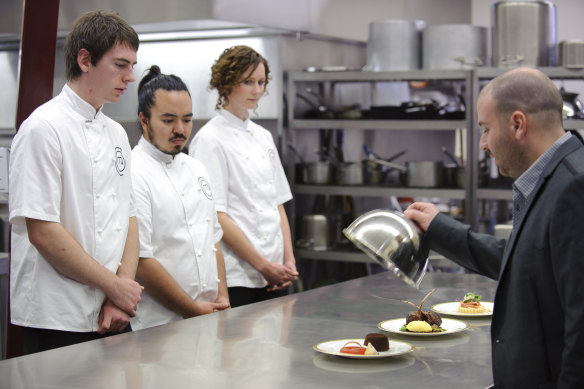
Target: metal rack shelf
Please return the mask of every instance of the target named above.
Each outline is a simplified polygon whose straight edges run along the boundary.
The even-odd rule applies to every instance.
[[[316,260],[335,261],[343,262],[362,263],[379,264],[379,263],[360,251],[332,250],[321,250],[317,251],[315,250],[295,248],[295,255],[299,258]],[[454,262],[431,250],[428,257],[431,265],[441,267],[454,267],[458,266]]]
[[[448,80],[463,80],[468,76],[468,71],[462,70],[413,70],[411,71],[370,72],[366,71],[350,71],[336,72],[332,71],[328,72],[293,72],[289,73],[289,80],[293,82],[307,82],[311,81],[318,82],[361,82],[374,81],[381,82],[404,81]]]
[[[322,260],[346,262],[369,263],[377,263],[373,259],[369,257],[365,254],[359,251],[352,251],[330,250],[319,251],[306,249],[295,249],[295,256],[299,258],[308,259]]]
[[[479,188],[477,191],[477,199],[501,200],[512,200],[513,198],[512,191],[508,189],[497,189]]]
[[[291,127],[298,129],[340,128],[347,129],[364,129],[387,130],[391,131],[396,130],[454,130],[466,127],[466,121],[462,120],[444,120],[440,119],[432,120],[344,120],[296,119],[291,121]]]
[[[413,188],[391,187],[359,186],[344,186],[322,185],[294,185],[293,189],[296,194],[312,194],[335,195],[340,195],[374,197],[387,197],[391,196],[404,197],[427,197],[449,199],[466,199],[466,191],[462,189],[430,188]]]

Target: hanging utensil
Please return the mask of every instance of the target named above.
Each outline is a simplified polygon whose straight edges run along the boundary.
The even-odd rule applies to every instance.
[[[443,153],[447,155],[450,160],[458,167],[460,167],[461,166],[458,160],[451,152],[447,150],[447,148],[443,146],[442,149]]]

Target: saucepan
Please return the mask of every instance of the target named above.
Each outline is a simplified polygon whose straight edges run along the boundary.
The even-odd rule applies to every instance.
[[[403,185],[409,187],[432,188],[439,187],[442,185],[443,177],[443,163],[440,161],[408,161],[405,166],[400,165],[392,162],[381,160],[373,156],[370,152],[368,154],[368,149],[364,145],[364,149],[370,160],[389,169],[394,169],[400,171],[400,180]],[[399,153],[399,155],[403,154],[405,151]]]
[[[349,240],[370,257],[396,275],[409,285],[418,288],[427,269],[429,261],[428,257],[429,249],[422,236],[418,231],[415,225],[401,213],[387,209],[378,209],[363,214],[353,221],[343,232]]]
[[[439,161],[408,161],[405,166],[406,170],[401,172],[400,177],[402,184],[408,187],[430,188],[434,188],[442,186],[443,172],[443,162]]]
[[[335,180],[336,184],[341,185],[363,185],[363,169],[361,164],[353,162],[343,162],[335,164]]]
[[[448,157],[453,163],[443,166],[443,186],[450,188],[463,188],[465,185],[465,171],[463,166],[459,162],[457,158],[444,147],[443,146],[442,150]]]
[[[296,149],[292,144],[287,144],[290,149],[300,161],[300,163],[295,164],[295,179],[297,183],[320,185],[330,184],[332,181],[332,169],[328,161],[324,161],[306,162],[299,152]]]
[[[402,150],[396,154],[386,159],[382,159],[372,152],[366,144],[364,144],[363,149],[367,157],[362,163],[363,169],[363,176],[365,184],[378,185],[386,184],[388,179],[388,173],[393,170],[397,170],[400,171],[406,168],[402,166],[391,162],[407,152],[407,150]]]

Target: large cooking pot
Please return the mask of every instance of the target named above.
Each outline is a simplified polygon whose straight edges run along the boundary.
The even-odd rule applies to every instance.
[[[559,44],[559,65],[568,68],[584,68],[584,41],[576,40],[570,40],[566,41],[561,41]]]
[[[487,47],[487,28],[478,26],[462,24],[446,24],[426,27],[422,33],[423,51],[423,69],[429,70],[440,69],[468,69],[488,64]]]
[[[425,22],[420,20],[415,21],[407,20],[382,20],[373,22],[369,24],[369,34],[367,46],[367,65],[362,69],[369,71],[389,71],[412,70],[420,69],[421,63],[421,32],[425,25]]]
[[[326,250],[331,247],[331,243],[330,226],[328,218],[324,215],[320,214],[309,214],[302,217],[301,229],[300,234],[301,238],[296,243],[297,247],[310,249],[318,251]]]
[[[556,46],[556,7],[549,1],[502,1],[495,3],[492,7],[492,50],[493,66],[500,67],[525,66],[555,66],[557,61]]]

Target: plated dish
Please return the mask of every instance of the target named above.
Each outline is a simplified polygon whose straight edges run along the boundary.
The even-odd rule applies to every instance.
[[[364,340],[363,338],[357,338],[353,339],[343,339],[327,341],[315,344],[312,348],[316,351],[326,354],[355,359],[376,359],[402,355],[413,351],[414,346],[408,343],[404,342],[389,340],[389,350],[380,352],[376,355],[358,355],[341,353],[340,350],[347,342],[354,341],[363,344]]]
[[[478,317],[491,316],[493,311],[494,306],[494,302],[480,302],[487,310],[485,312],[477,313],[464,313],[459,311],[458,308],[460,306],[460,302],[449,302],[433,305],[431,308],[431,310],[438,313],[443,314],[462,317]]]
[[[412,336],[422,336],[422,337],[446,335],[463,331],[469,327],[468,323],[459,320],[443,318],[442,321],[441,328],[445,331],[439,332],[432,332],[422,333],[403,331],[401,329],[406,322],[406,318],[400,318],[398,319],[386,320],[377,324],[379,329],[401,335]]]

